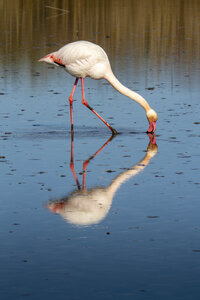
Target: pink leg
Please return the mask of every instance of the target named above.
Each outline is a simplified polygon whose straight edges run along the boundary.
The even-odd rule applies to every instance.
[[[83,190],[87,189],[86,188],[86,178],[85,180],[86,174],[86,170],[87,166],[90,161],[91,160],[100,153],[109,142],[113,139],[114,135],[112,135],[102,147],[91,156],[88,160],[84,161],[83,166]]]
[[[71,130],[71,155],[70,168],[72,172],[78,188],[80,191],[80,186],[77,175],[76,175],[74,167],[74,158],[73,147],[74,149],[73,144],[73,140],[74,142],[73,135],[73,130]]]
[[[86,178],[85,180],[86,176],[86,168],[89,162],[89,160],[88,160],[84,162],[83,165],[83,187],[82,187],[84,191],[86,188]]]
[[[78,81],[79,78],[76,78],[72,91],[69,97],[70,109],[71,126],[71,130],[73,133],[73,111],[72,107],[73,101],[73,96],[77,85]]]
[[[113,135],[116,135],[117,133],[117,131],[108,124],[94,109],[88,105],[87,101],[85,100],[84,89],[84,80],[85,79],[81,78],[82,94],[82,104],[89,108],[101,121],[103,121],[104,124],[111,130]]]

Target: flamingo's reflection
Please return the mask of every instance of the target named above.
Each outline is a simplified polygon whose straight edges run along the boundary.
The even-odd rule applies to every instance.
[[[112,181],[107,187],[95,187],[90,189],[86,189],[85,182],[86,169],[88,162],[101,152],[112,139],[114,137],[110,137],[104,145],[93,155],[87,160],[83,164],[83,183],[82,190],[74,169],[73,144],[73,134],[71,140],[71,161],[70,166],[76,182],[77,184],[77,190],[73,192],[66,197],[56,200],[49,202],[48,207],[51,211],[62,216],[68,222],[79,226],[90,225],[99,223],[107,214],[111,206],[113,198],[116,192],[123,183],[143,170],[149,163],[152,158],[156,155],[157,151],[157,147],[155,137],[154,135],[149,134],[149,143],[147,148],[146,155],[139,162],[120,174],[116,177]]]

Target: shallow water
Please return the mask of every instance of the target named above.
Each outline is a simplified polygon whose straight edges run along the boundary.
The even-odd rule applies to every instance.
[[[43,1],[3,1],[0,7],[3,25],[3,33],[0,68],[1,72],[0,101],[1,106],[0,139],[1,192],[0,229],[1,242],[0,253],[0,283],[1,299],[186,299],[199,299],[200,253],[200,192],[199,169],[200,162],[199,75],[200,70],[199,55],[199,19],[200,9],[198,1],[144,1],[102,1],[100,6],[98,1],[46,1],[45,7]],[[74,111],[75,130],[73,140],[71,135],[68,99],[74,79],[59,69],[51,68],[36,61],[67,42],[77,39],[86,39],[102,45],[108,54],[115,74],[125,85],[143,95],[158,113],[156,140],[157,145],[152,145],[146,131],[148,126],[144,112],[138,105],[118,93],[104,81],[85,80],[86,99],[120,134],[111,139],[109,130],[81,104],[80,84],[75,94]]]

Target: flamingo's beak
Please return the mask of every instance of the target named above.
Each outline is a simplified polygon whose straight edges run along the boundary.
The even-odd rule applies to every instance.
[[[148,133],[154,133],[156,130],[156,122],[154,121],[152,121],[149,126],[149,128],[147,132]]]

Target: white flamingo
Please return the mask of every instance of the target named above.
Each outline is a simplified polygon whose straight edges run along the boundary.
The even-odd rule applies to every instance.
[[[113,73],[107,55],[103,49],[99,46],[93,43],[86,41],[75,41],[77,42],[70,43],[64,46],[57,51],[49,54],[39,60],[51,64],[62,67],[64,67],[67,72],[76,78],[72,91],[69,98],[70,108],[71,124],[71,128],[73,131],[73,113],[72,111],[73,97],[78,80],[81,79],[82,91],[82,103],[92,111],[96,115],[101,119],[112,132],[112,134],[116,134],[118,132],[108,124],[94,109],[90,107],[85,99],[84,90],[84,78],[89,77],[93,79],[105,79],[118,91],[122,94],[130,98],[135,101],[144,108],[148,120],[150,125],[149,126],[148,133],[153,133],[156,129],[157,113],[152,109],[148,103],[142,96],[126,87],[120,83]]]
[[[107,187],[97,187],[89,189],[86,189],[84,181],[83,185],[83,189],[81,189],[73,168],[72,169],[75,179],[77,183],[78,189],[66,197],[56,200],[48,202],[48,209],[54,213],[59,214],[67,221],[78,226],[87,226],[98,223],[103,220],[109,211],[112,204],[113,198],[115,194],[121,185],[125,182],[132,177],[136,175],[143,170],[149,163],[152,158],[156,155],[158,147],[157,148],[155,137],[150,137],[150,140],[145,157],[138,163],[127,170],[118,175]],[[100,152],[109,142],[109,140],[88,160],[87,159],[86,164]]]

